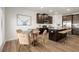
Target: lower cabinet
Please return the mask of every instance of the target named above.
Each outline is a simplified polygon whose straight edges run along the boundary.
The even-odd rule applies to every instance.
[[[66,30],[64,29],[59,30],[55,30],[51,29],[53,30],[49,30],[49,39],[53,41],[59,41],[67,36],[67,33],[63,34],[57,33],[60,31]]]

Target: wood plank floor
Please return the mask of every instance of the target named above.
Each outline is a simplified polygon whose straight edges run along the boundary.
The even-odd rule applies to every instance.
[[[51,41],[49,40],[47,44],[45,45],[40,44],[37,46],[33,46],[31,45],[30,51],[33,52],[79,52],[79,36],[70,36],[72,37],[68,38],[67,39],[65,42],[65,44],[63,43]],[[16,40],[10,40],[12,41],[7,41],[4,46],[3,48],[3,52],[18,52],[18,41]],[[28,51],[27,46],[21,46],[20,51],[21,52],[28,52],[29,50]]]

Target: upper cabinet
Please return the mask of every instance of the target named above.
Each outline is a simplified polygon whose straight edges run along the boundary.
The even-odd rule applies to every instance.
[[[42,15],[38,13],[37,16],[37,23],[43,23],[43,16]]]
[[[52,24],[52,16],[48,16],[50,15],[44,13],[44,14],[37,13],[37,23],[42,24]]]
[[[48,21],[49,19],[48,23],[51,24],[52,24],[52,16],[48,16]]]
[[[68,16],[63,16],[63,21],[68,21],[72,20],[72,15],[66,15]]]

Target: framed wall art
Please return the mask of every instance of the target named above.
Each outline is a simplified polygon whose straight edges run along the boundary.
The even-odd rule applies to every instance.
[[[27,26],[31,25],[31,16],[24,15],[20,14],[17,14],[17,26]]]

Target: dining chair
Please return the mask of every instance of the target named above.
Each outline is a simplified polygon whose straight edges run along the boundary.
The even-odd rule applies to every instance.
[[[18,40],[19,43],[19,47],[18,45],[19,52],[21,47],[22,46],[27,46],[27,47],[30,52],[30,37],[28,32],[24,32],[20,30],[17,30],[17,35],[19,42]]]
[[[44,45],[48,42],[48,39],[47,30],[44,30],[43,34],[39,35],[39,42]]]
[[[38,36],[40,31],[37,29],[33,29],[32,32],[33,42],[32,43],[34,46],[38,45]]]

